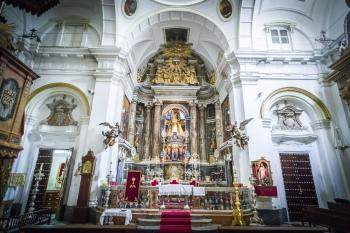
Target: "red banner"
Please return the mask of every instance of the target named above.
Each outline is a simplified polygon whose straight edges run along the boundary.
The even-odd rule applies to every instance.
[[[275,186],[254,186],[256,195],[259,196],[273,197],[277,197],[277,187]]]
[[[139,197],[140,186],[141,180],[141,171],[128,171],[128,173],[125,191],[125,200],[128,202],[137,202]]]

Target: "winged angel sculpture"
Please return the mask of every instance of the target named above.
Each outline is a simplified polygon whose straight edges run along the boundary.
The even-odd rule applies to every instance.
[[[230,132],[232,137],[235,139],[235,143],[240,149],[244,150],[248,143],[249,139],[249,137],[244,133],[246,125],[254,118],[250,118],[246,120],[245,120],[240,123],[239,128],[236,121],[232,124],[226,127],[226,131]]]
[[[106,131],[102,131],[102,135],[105,137],[103,142],[105,145],[105,149],[112,146],[116,143],[116,139],[119,135],[121,132],[120,128],[119,123],[116,123],[115,126],[114,126],[107,122],[104,122],[99,124],[107,127],[111,130]]]

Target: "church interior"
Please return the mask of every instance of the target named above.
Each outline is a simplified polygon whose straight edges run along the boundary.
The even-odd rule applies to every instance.
[[[350,0],[77,0],[0,0],[0,232],[56,233],[65,232],[268,232],[350,232]]]

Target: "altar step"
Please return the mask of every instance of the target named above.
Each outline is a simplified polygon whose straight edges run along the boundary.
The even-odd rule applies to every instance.
[[[218,233],[220,225],[212,224],[211,225],[203,226],[191,226],[191,229],[193,233],[199,233],[203,232],[208,233]],[[137,232],[140,233],[159,233],[160,231],[160,226],[142,226],[138,225],[137,228]],[[180,231],[179,233],[181,233]]]
[[[159,218],[138,218],[137,221],[139,226],[159,226],[161,221],[161,219]],[[191,220],[191,225],[192,227],[201,226],[207,226],[211,224],[212,224],[212,219],[204,218],[192,217]]]

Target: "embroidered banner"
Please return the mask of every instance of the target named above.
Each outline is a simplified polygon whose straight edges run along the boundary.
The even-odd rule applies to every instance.
[[[255,192],[257,196],[262,196],[273,197],[277,197],[277,187],[275,186],[254,186],[255,188]]]
[[[125,191],[125,200],[128,202],[137,202],[139,197],[140,186],[141,178],[141,171],[128,171],[128,173]]]

